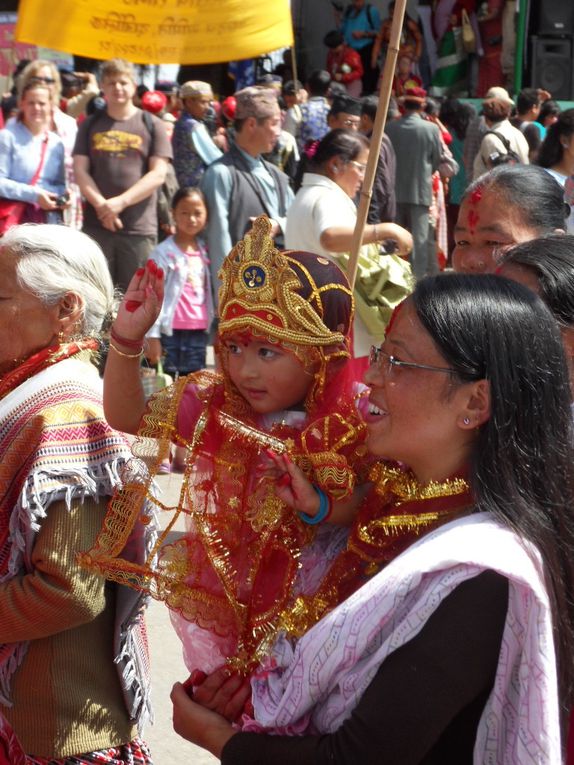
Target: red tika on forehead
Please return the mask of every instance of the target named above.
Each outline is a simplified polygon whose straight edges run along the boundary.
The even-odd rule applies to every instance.
[[[474,234],[476,226],[479,220],[479,216],[476,210],[469,210],[468,215],[468,224],[470,233]]]
[[[245,346],[249,345],[253,338],[252,332],[249,330],[245,330],[237,333],[236,336],[241,343]]]
[[[388,324],[385,330],[385,337],[388,335],[402,308],[404,303],[404,301],[396,306],[392,313]]]
[[[470,202],[474,204],[478,203],[482,198],[482,188],[478,186],[471,194],[469,198]]]

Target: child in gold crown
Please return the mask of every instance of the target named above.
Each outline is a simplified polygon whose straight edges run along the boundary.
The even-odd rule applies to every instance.
[[[349,331],[353,316],[353,298],[347,279],[339,267],[328,260],[309,253],[276,250],[270,237],[270,221],[262,216],[226,259],[221,270],[219,339],[216,349],[219,372],[203,371],[189,375],[154,396],[146,407],[138,378],[144,336],[161,309],[163,274],[152,262],[134,276],[113,326],[105,377],[104,407],[109,422],[120,430],[139,434],[133,453],[149,462],[150,439],[161,447],[152,454],[150,475],[136,462],[125,477],[124,488],[113,501],[94,549],[82,556],[83,563],[120,582],[147,590],[168,604],[183,643],[187,668],[210,671],[225,663],[245,673],[257,663],[279,630],[292,621],[296,598],[315,593],[331,563],[345,549],[348,526],[367,487],[363,423],[359,414],[361,388],[349,376]],[[174,544],[163,544],[173,522],[158,541],[159,557],[134,565],[118,557],[129,531],[138,520],[146,522],[150,501],[163,510],[186,514],[188,532]],[[173,442],[186,448],[187,458],[178,507],[169,509],[153,499],[150,482]],[[297,629],[306,629],[321,615],[319,605],[299,615]]]

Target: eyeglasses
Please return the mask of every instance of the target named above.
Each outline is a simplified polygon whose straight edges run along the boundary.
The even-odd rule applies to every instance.
[[[38,76],[34,76],[36,77],[30,78],[34,81],[42,82],[43,83],[48,84],[52,84],[56,83],[54,78]]]
[[[404,361],[400,360],[389,354],[380,347],[375,346],[371,346],[369,357],[369,366],[375,366],[379,371],[383,371],[383,364],[385,361],[387,366],[385,370],[387,374],[393,369],[409,368],[453,374],[457,374],[455,369]]]
[[[344,127],[354,128],[358,128],[360,122],[359,120],[347,119],[343,119],[342,123]]]
[[[364,175],[366,171],[367,165],[353,160],[349,160],[349,164],[353,165],[356,168],[358,172]]]

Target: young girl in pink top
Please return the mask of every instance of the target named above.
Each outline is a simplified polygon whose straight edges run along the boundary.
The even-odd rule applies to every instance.
[[[213,302],[207,253],[201,234],[207,222],[207,210],[203,194],[198,188],[180,188],[173,197],[172,207],[176,234],[161,242],[149,256],[165,272],[165,294],[160,314],[147,334],[146,356],[151,363],[156,364],[164,352],[165,356],[164,368],[167,373],[175,377],[203,369],[206,364],[206,351],[210,327],[213,317]]]

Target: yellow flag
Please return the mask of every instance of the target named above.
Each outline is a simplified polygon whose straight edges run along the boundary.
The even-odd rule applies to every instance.
[[[136,63],[156,64],[161,63],[204,64],[251,58],[294,43],[289,0],[20,0],[16,36],[18,42],[32,43],[58,50],[99,59],[122,57]]]

